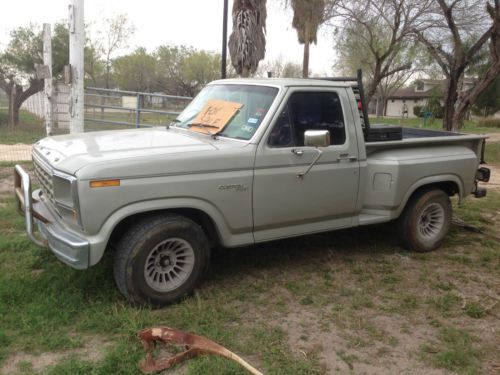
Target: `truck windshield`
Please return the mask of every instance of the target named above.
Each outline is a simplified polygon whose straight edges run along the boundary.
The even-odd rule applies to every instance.
[[[249,140],[258,128],[273,102],[278,92],[278,88],[264,86],[225,84],[215,84],[205,87],[176,119],[174,127],[186,128],[190,127],[197,116],[209,100],[213,99],[226,101],[234,103],[238,103],[242,105],[237,112],[217,134],[224,137],[245,140]]]

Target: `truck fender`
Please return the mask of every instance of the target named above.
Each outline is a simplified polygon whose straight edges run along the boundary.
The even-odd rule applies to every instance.
[[[464,192],[463,182],[459,176],[452,174],[447,175],[439,175],[426,177],[419,180],[412,184],[408,190],[403,198],[401,203],[396,212],[396,217],[399,217],[406,206],[411,196],[419,189],[425,186],[436,185],[444,183],[454,183],[458,187],[458,191],[459,203],[462,201]]]
[[[195,209],[201,211],[210,217],[214,223],[220,239],[224,246],[238,246],[232,242],[253,242],[251,227],[247,233],[234,236],[228,224],[219,209],[210,203],[201,199],[193,198],[170,198],[137,202],[122,207],[112,213],[106,220],[100,230],[96,235],[88,237],[91,244],[90,265],[92,266],[99,262],[104,253],[111,235],[116,227],[120,223],[125,219],[134,215],[143,213],[166,210],[183,209]],[[241,235],[245,237],[240,239]]]

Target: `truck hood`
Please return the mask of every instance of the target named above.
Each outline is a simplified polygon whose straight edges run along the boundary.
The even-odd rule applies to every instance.
[[[161,155],[200,152],[218,149],[212,144],[212,139],[207,136],[175,129],[168,130],[159,128],[155,129],[142,129],[118,130],[86,133],[75,135],[68,135],[48,137],[36,143],[33,147],[34,155],[53,168],[67,173],[74,174],[81,168],[86,166],[133,158],[135,160],[145,157],[150,158],[161,157]]]

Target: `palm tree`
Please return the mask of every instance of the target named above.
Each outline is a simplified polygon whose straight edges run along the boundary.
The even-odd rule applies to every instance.
[[[260,60],[264,59],[266,41],[265,37],[267,12],[266,11],[266,0],[234,0],[232,12],[233,22],[233,30],[230,36],[228,45],[232,64],[240,76],[244,77],[248,77],[256,71]]]
[[[327,0],[289,0],[294,13],[292,25],[297,31],[298,39],[299,43],[304,44],[303,61],[303,77],[307,78],[309,74],[309,49],[310,43],[317,44],[317,32],[320,26],[326,19]],[[331,1],[329,3],[330,6]]]

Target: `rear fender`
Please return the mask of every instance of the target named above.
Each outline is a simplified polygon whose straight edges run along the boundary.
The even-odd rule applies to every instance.
[[[427,177],[417,181],[409,188],[396,212],[396,217],[399,217],[406,206],[406,205],[411,197],[417,190],[427,186],[435,186],[439,187],[440,185],[452,183],[456,185],[458,192],[459,204],[464,197],[464,189],[462,180],[456,175],[439,175],[437,176],[433,176]]]

